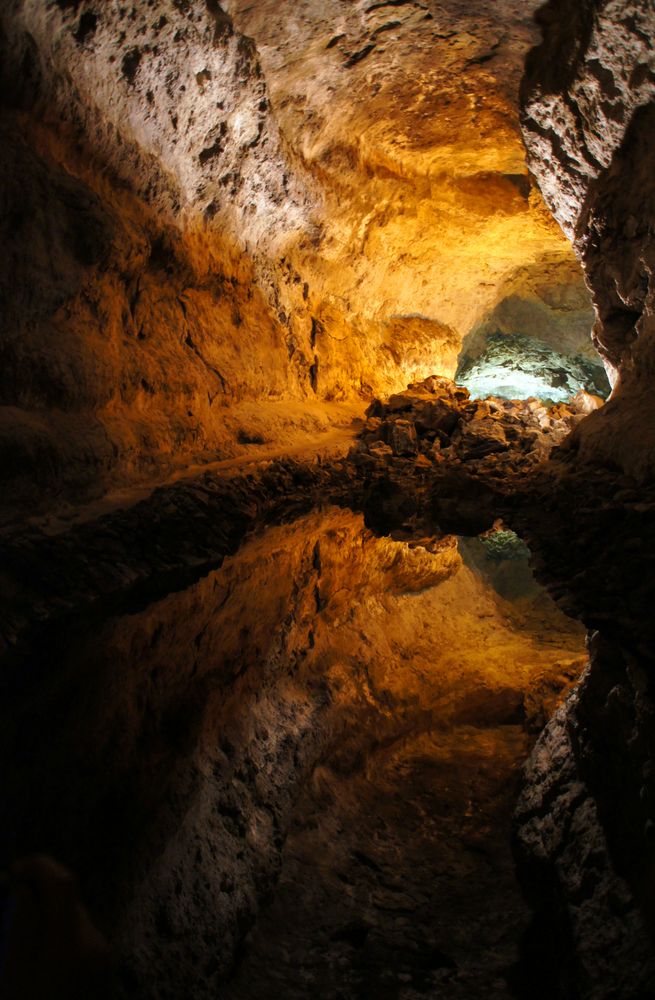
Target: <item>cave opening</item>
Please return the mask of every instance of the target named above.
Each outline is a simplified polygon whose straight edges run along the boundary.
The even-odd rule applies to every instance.
[[[489,335],[481,346],[481,353],[474,357],[466,353],[461,360],[455,378],[456,383],[467,388],[473,398],[483,399],[494,396],[506,399],[525,399],[533,397],[549,405],[563,402],[568,403],[581,391],[605,400],[612,389],[599,357],[596,362],[582,354],[561,354],[546,343],[524,334],[504,334],[496,332]]]
[[[586,392],[605,401],[612,390],[602,360],[592,342],[591,334],[594,318],[592,303],[581,270],[573,265],[544,260],[532,267],[521,268],[501,287],[498,304],[464,337],[454,378],[457,384],[465,386],[475,399],[496,396],[506,399],[523,399],[534,397],[547,404],[567,403],[579,392]]]

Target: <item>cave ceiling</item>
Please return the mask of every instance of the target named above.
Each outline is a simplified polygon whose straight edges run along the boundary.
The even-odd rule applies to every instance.
[[[529,180],[516,112],[517,93],[525,53],[535,38],[534,3],[446,3],[300,2],[280,17],[279,4],[269,0],[254,4],[232,0],[226,5],[238,29],[255,40],[270,94],[272,108],[287,144],[320,187],[322,197],[318,212],[322,235],[317,253],[299,246],[294,250],[299,269],[311,275],[312,294],[350,316],[389,320],[417,315],[455,331],[453,339],[444,338],[443,369],[448,372],[460,338],[470,332],[505,296],[507,286],[520,285],[528,296],[536,300],[534,269],[544,285],[582,287],[582,301],[576,304],[589,331],[589,308],[572,253]]]
[[[245,252],[284,327],[290,352],[311,362],[318,329],[326,335],[318,350],[325,393],[340,398],[360,386],[373,391],[401,388],[408,378],[454,373],[464,337],[472,335],[504,300],[530,302],[564,331],[574,328],[583,343],[593,320],[582,279],[569,245],[529,179],[518,122],[517,94],[525,53],[536,38],[535,2],[387,2],[327,0],[294,3],[184,0],[142,4],[14,3],[14,51],[36,62],[41,116],[63,119],[163,219],[175,219],[209,269],[221,258]],[[546,300],[560,296],[554,312]]]

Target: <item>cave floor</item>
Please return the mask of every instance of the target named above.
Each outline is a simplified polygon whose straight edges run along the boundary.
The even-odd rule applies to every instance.
[[[372,998],[405,999],[434,995],[451,998],[510,997],[507,977],[517,957],[517,943],[530,917],[516,881],[510,846],[510,824],[517,773],[528,752],[531,738],[517,724],[486,728],[466,726],[417,734],[370,758],[363,773],[345,777],[322,765],[297,808],[295,823],[287,842],[282,876],[273,903],[263,912],[238,973],[224,995],[227,1000],[262,1000],[273,997]]]
[[[266,466],[278,459],[302,461],[327,461],[343,458],[355,441],[363,424],[365,404],[359,401],[310,403],[285,400],[269,402],[243,402],[226,411],[225,445],[215,459],[205,456],[197,462],[186,460],[182,465],[160,468],[150,477],[139,476],[139,484],[109,485],[100,495],[80,505],[60,497],[56,507],[45,514],[36,512],[25,518],[25,509],[0,508],[0,525],[6,522],[10,532],[14,527],[36,529],[48,535],[60,534],[77,525],[87,523],[109,514],[126,510],[151,496],[155,490],[208,473],[213,473],[225,479]]]

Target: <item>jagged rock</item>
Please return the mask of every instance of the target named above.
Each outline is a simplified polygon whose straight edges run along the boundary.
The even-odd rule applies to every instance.
[[[393,448],[381,441],[375,441],[367,450],[372,457],[382,460],[386,460],[393,456],[394,453]]]
[[[534,396],[550,403],[569,401],[576,391],[588,390],[609,395],[610,387],[599,357],[583,356],[579,349],[577,353],[567,353],[564,347],[560,348],[515,332],[504,334],[494,332],[477,344],[478,354],[472,354],[472,346],[468,347],[456,374],[457,381],[468,387],[477,396],[492,395],[512,399]],[[589,329],[593,320],[589,316]]]
[[[338,900],[371,902],[366,920],[335,922],[333,938],[319,924],[312,956],[327,949],[330,976],[348,949],[361,951],[359,969],[381,980],[351,983],[353,995],[505,994],[502,977],[487,985],[470,966],[470,941],[484,940],[484,960],[499,978],[512,962],[512,942],[501,941],[487,890],[498,894],[485,817],[440,797],[477,722],[474,742],[493,775],[500,749],[509,777],[551,704],[551,691],[508,683],[517,631],[480,643],[481,592],[469,582],[449,600],[463,602],[480,669],[463,681],[459,656],[465,630],[420,639],[443,616],[439,600],[417,615],[421,592],[454,576],[461,559],[445,531],[478,534],[501,516],[529,539],[536,569],[566,608],[613,639],[613,650],[595,659],[585,686],[547,729],[526,773],[518,835],[526,888],[553,936],[543,978],[547,996],[630,999],[652,995],[654,723],[652,594],[655,509],[653,154],[655,78],[653,5],[635,0],[550,0],[542,16],[545,44],[529,57],[522,117],[533,171],[585,266],[598,313],[594,338],[619,383],[607,407],[584,395],[550,408],[537,401],[471,400],[466,390],[429,371],[454,373],[460,352],[499,332],[502,362],[519,316],[535,319],[535,339],[552,328],[574,356],[590,312],[581,272],[528,177],[513,105],[536,0],[361,3],[304,0],[286,17],[277,0],[152,0],[147,4],[6,1],[0,9],[2,112],[0,451],[11,526],[1,534],[0,686],[3,693],[3,867],[24,850],[52,849],[71,859],[129,956],[125,994],[216,996],[277,873],[294,806],[305,792],[313,803],[295,843],[322,831],[310,868],[336,883]],[[389,885],[405,842],[393,843],[375,892],[352,871],[384,867],[361,850],[343,864],[341,830],[330,807],[372,783],[356,770],[384,756],[383,809],[426,751],[440,768],[429,776],[429,799],[417,797],[414,832],[421,845],[436,813],[457,844],[456,868],[492,871],[477,897],[445,952],[415,929],[424,881],[433,920],[435,851],[410,887]],[[228,459],[262,439],[296,449],[295,429],[321,430],[335,421],[335,399],[360,408],[378,393],[348,461],[291,463],[195,475],[187,466]],[[256,531],[331,500],[358,508],[376,531],[421,544],[396,550],[335,514],[318,540],[289,525],[270,541]],[[287,989],[264,987],[261,996],[336,992],[282,946],[273,958],[294,968]],[[102,518],[76,506],[124,484],[160,482],[173,468],[190,476],[137,496],[114,496]],[[255,573],[228,561],[250,532],[262,558]],[[365,796],[350,813],[384,854]],[[24,514],[67,504],[70,518],[23,524]],[[482,780],[477,760],[460,771],[462,797]],[[461,740],[440,744],[448,712],[462,724]],[[376,923],[393,913],[393,963]],[[394,634],[370,617],[394,599],[393,612]],[[452,855],[443,859],[440,890],[452,883]],[[554,358],[551,383],[573,384]],[[495,595],[483,603],[494,621],[501,606]]]
[[[409,456],[417,454],[418,446],[416,428],[412,421],[401,419],[396,419],[391,423],[389,436],[392,450],[395,455],[400,456]]]
[[[16,517],[37,505],[62,505],[132,483],[159,480],[185,465],[233,458],[245,443],[238,438],[256,401],[271,414],[268,438],[283,445],[288,439],[271,402],[313,403],[326,424],[336,419],[327,403],[385,394],[434,370],[453,374],[463,340],[478,320],[496,307],[499,282],[530,295],[543,284],[542,310],[563,328],[563,316],[577,317],[584,286],[569,246],[530,189],[515,111],[515,93],[533,28],[512,0],[474,11],[458,0],[423,15],[411,4],[363,9],[334,0],[307,0],[282,16],[273,0],[248,5],[238,0],[149,0],[148,4],[54,2],[44,5],[8,0],[0,7],[0,89],[4,93],[0,205],[7,266],[0,280],[5,326],[1,334],[0,455],[8,474],[2,494]],[[463,97],[481,92],[484,102]]]
[[[541,964],[540,972],[551,991],[560,996],[575,996],[583,1000],[608,1000],[619,996],[622,1000],[651,994],[655,987],[655,964],[648,925],[635,890],[617,871],[603,816],[607,804],[597,798],[584,777],[588,768],[611,767],[610,761],[603,762],[585,744],[587,737],[580,727],[578,706],[586,682],[582,681],[582,693],[575,692],[547,725],[525,767],[522,790],[515,816],[517,850],[523,886],[539,917],[540,946],[534,939],[524,961]]]
[[[417,425],[422,431],[440,431],[449,436],[455,429],[461,420],[461,412],[455,407],[441,401],[437,402],[421,401],[414,409],[414,418]]]
[[[419,452],[440,465],[445,459],[483,465],[487,475],[490,470],[488,462],[493,461],[498,475],[513,476],[546,458],[555,446],[560,445],[582,417],[580,405],[558,404],[549,408],[537,399],[511,401],[502,399],[470,400],[467,390],[461,390],[451,381],[442,377],[433,377],[423,382],[411,385],[407,390],[392,397],[393,405],[377,399],[368,409],[379,416],[369,417],[359,447],[373,458],[381,453],[376,449],[379,441],[389,443],[396,455],[413,455]],[[406,434],[409,423],[411,440],[400,440],[397,425]],[[393,416],[399,413],[403,414],[401,420]]]
[[[490,418],[480,418],[476,417],[462,425],[456,443],[458,449],[464,460],[471,458],[475,459],[493,452],[505,451],[510,447],[501,422]]]
[[[570,406],[578,412],[582,414],[587,415],[599,409],[604,405],[604,401],[601,397],[589,393],[581,389],[577,394],[570,399]]]
[[[604,460],[647,483],[655,473],[655,403],[649,384],[655,340],[652,281],[654,178],[647,165],[653,158],[655,107],[655,83],[652,39],[655,23],[652,5],[630,0],[578,4],[569,0],[550,0],[542,12],[543,43],[530,53],[521,90],[522,126],[531,166],[550,209],[571,238],[582,262],[597,314],[592,337],[611,374],[615,387],[610,403],[584,421],[573,436],[568,457],[585,461]],[[553,56],[564,47],[564,57]]]
[[[382,426],[382,419],[379,417],[371,417],[373,416],[367,418],[363,433],[378,436]]]

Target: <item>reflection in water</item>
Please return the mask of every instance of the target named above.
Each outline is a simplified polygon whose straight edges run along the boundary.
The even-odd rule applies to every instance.
[[[582,667],[585,658],[582,627],[564,617],[532,578],[526,547],[509,531],[484,539],[445,539],[434,552],[371,536],[350,513],[331,512],[306,518],[302,527],[315,537],[321,553],[313,647],[303,670],[309,684],[324,679],[328,741],[294,808],[277,895],[256,926],[245,958],[226,994],[229,1000],[254,1000],[271,996],[408,997],[447,988],[449,997],[509,996],[505,973],[512,964],[527,914],[516,885],[509,845],[509,827],[517,769],[528,754],[534,733]]]
[[[50,687],[42,703],[14,720],[14,744],[26,748],[19,786],[7,792],[17,821],[31,815],[24,798],[34,786],[41,788],[39,836],[82,875],[99,917],[126,958],[125,981],[134,995],[149,995],[153,966],[175,996],[183,975],[189,995],[240,998],[401,996],[448,986],[448,997],[505,996],[504,969],[511,965],[526,912],[515,882],[509,847],[509,825],[516,772],[550,709],[584,662],[583,633],[533,584],[524,552],[515,542],[443,539],[426,548],[372,535],[358,514],[332,507],[254,535],[217,571],[139,612],[104,620],[83,636],[79,627],[47,655],[58,661],[42,665]],[[96,844],[103,843],[106,864],[98,871]],[[256,918],[246,955],[240,948]],[[15,829],[27,844],[34,831]]]
[[[514,602],[526,602],[533,601],[537,603],[547,601],[543,588],[536,581],[530,567],[530,553],[528,547],[514,532],[500,529],[480,538],[459,538],[459,551],[465,564],[475,573],[481,576],[501,597]]]

